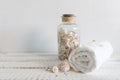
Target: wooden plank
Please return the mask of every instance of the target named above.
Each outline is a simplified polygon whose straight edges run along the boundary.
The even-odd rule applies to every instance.
[[[5,54],[0,54],[0,80],[120,80],[120,57],[116,56],[110,58],[107,62],[102,65],[100,69],[91,73],[85,74],[75,72],[71,71],[66,74],[60,72],[56,74],[52,73],[53,72],[46,71],[46,68],[54,65],[58,65],[61,61],[59,60],[57,55],[44,55],[36,54],[20,53],[16,53],[10,54],[12,53],[9,53]]]

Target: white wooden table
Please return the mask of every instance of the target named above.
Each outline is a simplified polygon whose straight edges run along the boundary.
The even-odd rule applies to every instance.
[[[71,71],[66,74],[65,74],[61,72],[55,74],[46,70],[47,67],[59,64],[60,62],[57,56],[58,55],[52,54],[54,55],[46,55],[46,53],[42,53],[42,56],[41,53],[5,53],[1,53],[0,56],[0,80],[120,80],[120,56],[112,56],[107,62],[103,64],[99,70],[88,74],[84,74]]]

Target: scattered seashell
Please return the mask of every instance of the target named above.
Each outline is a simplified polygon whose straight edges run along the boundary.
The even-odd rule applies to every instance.
[[[57,73],[59,69],[58,68],[57,66],[53,66],[52,68],[52,72],[55,73]]]

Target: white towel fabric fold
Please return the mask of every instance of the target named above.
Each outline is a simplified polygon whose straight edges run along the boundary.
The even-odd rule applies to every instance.
[[[90,43],[87,45],[83,45],[79,48],[76,49],[71,52],[68,59],[71,67],[76,71],[77,71],[85,73],[90,72],[94,70],[99,68],[111,55],[113,53],[113,49],[111,45],[108,41],[103,41],[105,42],[98,43],[94,42]]]

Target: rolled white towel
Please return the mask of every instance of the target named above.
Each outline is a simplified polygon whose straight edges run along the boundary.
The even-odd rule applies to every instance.
[[[76,71],[77,71],[85,73],[90,72],[94,70],[99,68],[111,55],[113,53],[113,49],[111,45],[108,41],[105,41],[100,43],[92,42],[90,45],[90,43],[87,45],[82,45],[81,47],[74,50],[70,53],[68,60],[70,64],[71,67]]]

